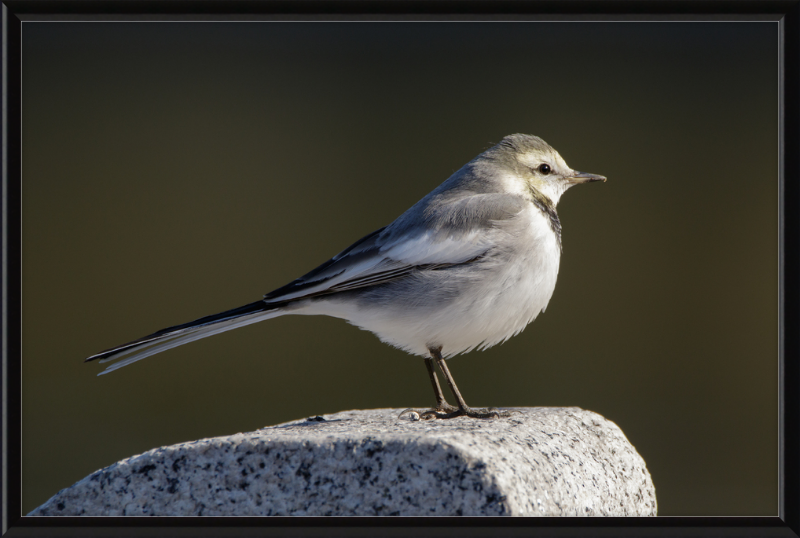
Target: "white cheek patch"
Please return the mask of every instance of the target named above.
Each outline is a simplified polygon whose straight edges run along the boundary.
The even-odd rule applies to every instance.
[[[525,196],[527,194],[528,190],[527,182],[516,176],[509,174],[503,174],[500,178],[502,182],[503,193]]]
[[[558,204],[560,197],[570,185],[566,183],[557,180],[555,181],[546,181],[542,182],[539,191],[550,199],[554,205]]]

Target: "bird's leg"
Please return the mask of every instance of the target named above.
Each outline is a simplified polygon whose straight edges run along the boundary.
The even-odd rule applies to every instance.
[[[460,416],[466,416],[474,418],[490,418],[510,416],[511,412],[498,410],[494,408],[484,409],[473,409],[468,406],[461,395],[449,371],[441,354],[442,346],[428,348],[432,358],[426,358],[425,362],[437,400],[437,408],[421,411],[423,410],[406,409],[400,416],[413,412],[418,414],[419,418],[426,419],[438,418],[443,419],[454,418]],[[458,407],[454,407],[447,402],[443,394],[436,374],[433,365],[435,359],[458,403]]]
[[[434,349],[428,348],[432,356],[424,358],[426,368],[428,372],[432,387],[434,391],[436,400],[436,407],[431,409],[425,410],[407,409],[400,414],[400,417],[408,413],[416,413],[420,418],[427,419],[441,417],[458,411],[458,408],[449,404],[446,400],[441,388],[437,375],[435,371],[433,359],[435,355]],[[440,353],[441,347],[439,347],[436,353]]]
[[[433,359],[431,358],[424,358],[426,368],[427,368],[436,399],[436,411],[446,413],[451,413],[457,410],[457,408],[449,404],[446,400],[439,384],[438,377],[435,373]]]
[[[442,357],[440,351],[435,356],[436,361],[450,388],[458,403],[458,410],[454,412],[444,416],[437,415],[437,418],[453,418],[459,416],[466,416],[474,418],[493,418],[510,416],[511,413],[507,411],[502,411],[495,408],[483,409],[474,409],[469,407],[460,393],[450,372],[443,357]]]

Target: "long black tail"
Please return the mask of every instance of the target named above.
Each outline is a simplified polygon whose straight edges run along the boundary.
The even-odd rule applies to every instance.
[[[99,375],[104,374],[165,350],[199,339],[281,315],[281,309],[270,306],[260,300],[243,306],[213,315],[203,317],[191,322],[163,329],[149,335],[119,346],[104,351],[87,358],[86,362],[99,359],[103,363],[128,355],[132,355],[110,366]]]

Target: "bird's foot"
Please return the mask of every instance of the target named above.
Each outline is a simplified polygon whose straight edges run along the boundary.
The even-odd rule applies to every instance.
[[[403,411],[397,418],[401,418],[405,415],[408,414],[412,420],[427,420],[435,418],[453,418],[449,415],[458,416],[452,414],[455,413],[460,412],[459,408],[445,402],[434,408],[425,410],[409,408]]]
[[[513,413],[517,413],[519,411],[511,410],[503,410],[492,407],[488,408],[473,408],[467,407],[463,409],[458,409],[456,414],[453,416],[467,416],[473,418],[489,419],[490,418],[503,418],[510,417]],[[443,418],[454,418],[450,416],[442,417]]]
[[[407,414],[411,416],[412,420],[449,419],[462,416],[485,419],[492,418],[504,418],[509,417],[514,413],[519,412],[514,410],[502,410],[492,407],[487,409],[481,408],[471,408],[469,407],[461,408],[445,404],[433,409],[423,410],[408,409],[402,412],[398,418],[400,418]]]

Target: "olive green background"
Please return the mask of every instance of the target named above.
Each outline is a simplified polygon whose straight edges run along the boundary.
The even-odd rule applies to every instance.
[[[560,200],[564,248],[558,285],[546,313],[506,344],[457,358],[449,364],[463,394],[472,406],[578,406],[600,413],[619,425],[647,462],[657,490],[660,515],[778,515],[778,23],[27,23],[23,24],[23,226],[22,489],[24,514],[96,469],[157,446],[256,429],[307,416],[358,408],[429,406],[433,398],[422,361],[382,344],[372,335],[333,318],[287,316],[193,343],[98,378],[102,365],[82,363],[84,357],[159,329],[250,302],[318,265],[359,238],[392,220],[472,158],[507,134],[521,132],[542,136],[576,169],[608,176],[608,183],[575,187]]]

